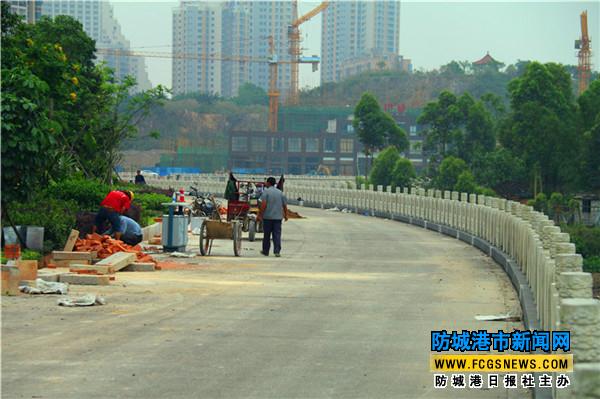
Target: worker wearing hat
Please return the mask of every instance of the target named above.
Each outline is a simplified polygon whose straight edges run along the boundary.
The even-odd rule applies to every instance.
[[[131,202],[134,198],[134,195],[132,191],[120,190],[113,190],[105,197],[96,216],[93,231],[102,231],[104,223],[108,220],[115,235],[115,239],[120,239],[123,232],[123,224],[122,224],[119,216],[125,213],[130,208]]]

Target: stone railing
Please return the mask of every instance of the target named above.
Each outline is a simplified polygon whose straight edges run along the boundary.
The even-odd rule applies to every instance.
[[[309,206],[346,208],[353,211],[407,222],[460,239],[477,247],[496,260],[506,271],[519,294],[526,328],[549,330],[571,330],[571,347],[575,362],[572,389],[553,392],[553,397],[596,398],[600,389],[600,301],[592,298],[592,275],[582,271],[582,260],[568,234],[563,232],[545,215],[517,202],[491,197],[447,191],[399,188],[392,192],[392,187],[373,187],[357,189],[327,188],[299,185],[292,183],[285,187],[287,197],[291,199],[301,198],[304,204]],[[550,391],[536,390],[536,396],[550,396]]]
[[[460,239],[478,248],[490,256],[504,268],[519,295],[525,327],[529,329],[558,330],[571,330],[571,347],[575,362],[572,389],[551,392],[553,397],[597,398],[600,391],[600,301],[592,297],[592,274],[582,272],[582,259],[568,236],[545,215],[517,202],[491,197],[448,191],[385,187],[357,187],[347,178],[328,178],[300,176],[296,178],[286,176],[285,193],[292,204],[301,198],[303,205],[324,208],[335,207],[346,208],[352,211],[407,222]],[[201,192],[224,193],[226,176],[194,175],[188,179],[180,177],[179,183],[196,182]],[[164,188],[173,187],[175,180],[163,178],[151,178],[147,182]],[[535,389],[535,397],[550,397],[550,391]],[[263,175],[255,179],[264,179]]]
[[[162,188],[172,188],[176,189],[183,188],[186,190],[192,185],[197,186],[201,191],[218,192],[223,191],[224,184],[228,178],[228,174],[182,174],[159,177],[149,176],[145,176],[145,179],[148,184]],[[352,186],[355,178],[351,176],[320,176],[298,175],[285,175],[285,184],[309,185],[326,188],[348,188]],[[266,175],[236,175],[237,178],[241,180],[264,181]],[[121,179],[127,181],[134,180],[135,173],[123,172],[120,175]],[[274,176],[278,179],[280,176]]]

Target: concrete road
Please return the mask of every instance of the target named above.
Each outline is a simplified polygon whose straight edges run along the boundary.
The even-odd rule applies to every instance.
[[[367,217],[300,208],[295,208],[308,218],[285,223],[283,258],[260,256],[258,243],[244,242],[244,258],[233,258],[231,242],[216,242],[212,257],[178,260],[193,264],[153,273],[117,273],[117,279],[111,287],[72,286],[71,293],[98,293],[106,297],[108,305],[89,308],[64,308],[56,306],[56,296],[2,298],[2,398],[406,398],[455,397],[480,398],[530,397],[529,391],[497,389],[487,390],[434,390],[429,366],[430,330],[503,329],[523,328],[520,323],[474,321],[477,314],[521,313],[515,294],[502,270],[480,252],[456,240],[409,225]]]

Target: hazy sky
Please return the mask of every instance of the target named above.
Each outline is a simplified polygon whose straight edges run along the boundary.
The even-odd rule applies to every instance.
[[[414,68],[427,70],[434,69],[453,60],[465,60],[474,61],[482,57],[488,51],[496,59],[508,64],[521,60],[555,61],[565,64],[577,64],[574,42],[580,35],[580,12],[588,9],[588,23],[592,44],[594,71],[600,66],[600,1],[509,1],[503,2],[485,1],[422,1],[401,1],[400,34],[400,54],[412,60]],[[130,40],[132,47],[141,51],[170,51],[172,31],[172,9],[177,6],[178,1],[112,0],[115,16],[120,23],[124,35]],[[317,16],[301,26],[305,55],[320,54],[320,39],[321,17]],[[171,86],[171,63],[170,59],[147,58],[146,62],[151,83]],[[300,87],[319,85],[320,77],[319,72],[311,72],[311,65],[300,65]],[[299,1],[299,14],[305,13],[320,3]]]

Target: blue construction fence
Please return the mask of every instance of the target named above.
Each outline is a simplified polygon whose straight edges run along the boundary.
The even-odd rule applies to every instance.
[[[189,167],[143,167],[141,169],[143,175],[143,171],[147,171],[156,173],[160,176],[165,176],[181,174],[198,174],[202,172],[199,168]],[[125,170],[119,166],[116,168],[117,172],[122,172]]]

